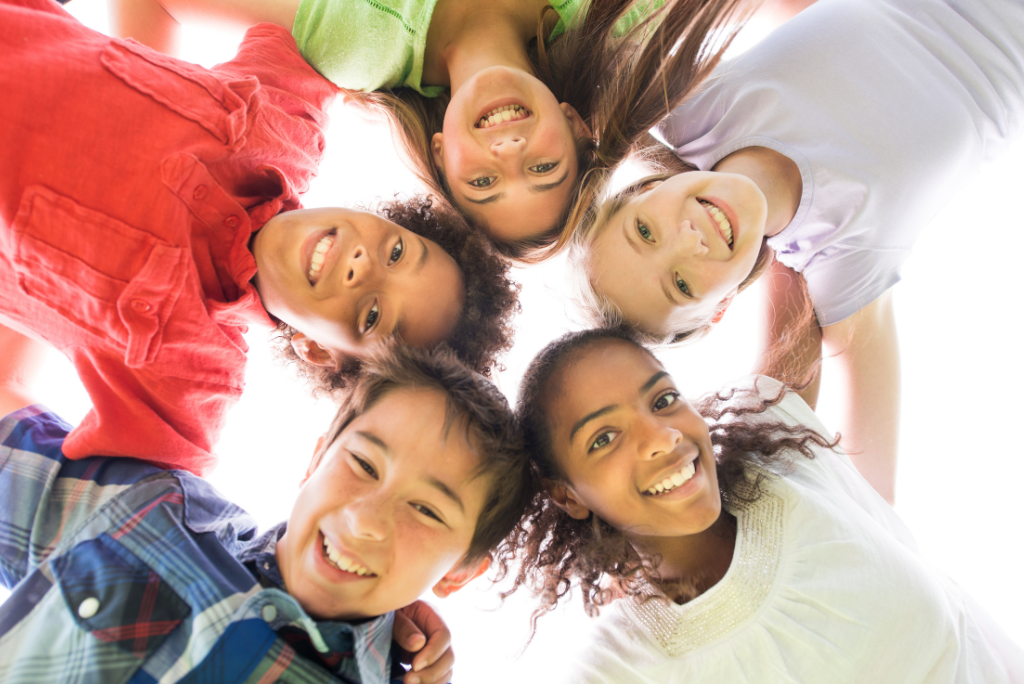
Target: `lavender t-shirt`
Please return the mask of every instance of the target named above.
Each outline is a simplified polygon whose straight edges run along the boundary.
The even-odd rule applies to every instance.
[[[796,216],[782,232],[768,240],[781,262],[804,275],[821,325],[837,323],[876,299],[900,279],[900,270],[919,233],[956,189],[972,176],[983,161],[1002,151],[1024,123],[1024,0],[820,0],[748,52],[720,66],[705,89],[666,118],[654,132],[682,158],[707,171],[733,151],[752,146],[768,147],[792,159],[800,169],[804,189]]]

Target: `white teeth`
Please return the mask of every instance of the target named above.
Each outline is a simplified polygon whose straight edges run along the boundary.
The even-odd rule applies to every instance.
[[[333,234],[327,234],[316,245],[312,254],[310,268],[307,276],[312,280],[321,270],[325,260],[325,256],[333,244],[335,237]]]
[[[363,576],[374,575],[369,569],[359,564],[352,559],[344,555],[332,545],[324,534],[324,552],[329,561],[341,570]]]
[[[682,468],[677,472],[665,478],[660,482],[647,489],[645,493],[651,495],[656,495],[664,493],[684,484],[692,478],[695,473],[695,462],[691,462]]]
[[[733,245],[734,236],[731,224],[727,217],[719,208],[709,201],[702,199],[698,201],[709,210],[708,211],[716,222],[730,247]]]
[[[476,124],[476,128],[487,128],[503,122],[528,118],[530,114],[529,110],[519,105],[507,105],[495,109],[485,115],[478,120]]]

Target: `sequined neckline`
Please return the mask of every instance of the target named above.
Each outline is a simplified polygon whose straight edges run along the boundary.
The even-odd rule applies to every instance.
[[[677,657],[707,645],[729,633],[755,614],[765,603],[777,578],[782,555],[783,537],[784,500],[766,486],[759,499],[750,505],[729,510],[737,517],[737,537],[733,560],[721,581],[702,595],[682,606],[656,597],[643,601],[647,597],[623,600],[622,606],[627,616],[642,627],[668,657]],[[660,593],[651,586],[646,596],[661,597]]]

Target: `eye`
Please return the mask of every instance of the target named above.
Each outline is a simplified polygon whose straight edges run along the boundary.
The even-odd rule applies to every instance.
[[[663,394],[656,399],[652,407],[655,412],[663,410],[677,403],[680,397],[678,393],[674,391],[670,391],[664,394]]]
[[[471,187],[478,188],[485,188],[491,186],[495,180],[495,177],[491,176],[485,176],[483,177],[477,178],[470,181],[468,183]]]
[[[392,265],[398,261],[402,256],[404,252],[404,243],[401,237],[393,248],[390,255],[390,259],[387,265]]]
[[[379,479],[375,470],[371,464],[357,456],[353,453],[349,452],[354,461],[369,475],[375,480]]]
[[[531,167],[530,166],[528,170],[534,173],[542,174],[549,172],[554,169],[559,165],[556,161],[551,163],[547,163],[539,164]]]
[[[598,436],[591,445],[587,452],[589,453],[593,451],[604,448],[611,444],[617,437],[619,433],[614,431],[606,431]]]
[[[678,290],[685,295],[690,295],[689,286],[681,279],[677,273],[674,277],[675,284]]]
[[[649,242],[653,242],[653,235],[650,229],[638,219],[636,221],[636,229],[641,238]]]
[[[431,518],[436,521],[443,523],[440,517],[432,510],[426,506],[421,504],[411,504],[413,508],[419,512],[427,517]]]
[[[363,331],[364,334],[369,333],[378,321],[380,317],[380,311],[379,304],[376,300],[368,313],[364,324]]]

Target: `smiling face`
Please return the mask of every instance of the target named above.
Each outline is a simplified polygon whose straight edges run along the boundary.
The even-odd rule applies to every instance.
[[[278,542],[277,557],[286,588],[313,617],[349,620],[375,616],[407,605],[451,573],[458,574],[460,562],[469,548],[490,484],[487,476],[473,477],[480,460],[466,438],[465,419],[459,418],[445,431],[446,395],[442,390],[419,388],[393,389],[350,423],[312,466],[291,514],[285,535]]]
[[[569,493],[584,509],[569,513],[578,518],[591,511],[620,531],[635,539],[677,537],[705,533],[719,517],[721,504],[713,450],[706,423],[680,395],[671,378],[651,355],[626,342],[607,339],[587,347],[558,375],[556,387],[545,401],[554,453]]]
[[[442,133],[435,134],[431,144],[435,162],[443,171],[455,204],[496,241],[513,241],[535,238],[558,228],[558,222],[566,205],[577,174],[576,136],[590,135],[573,108],[565,103],[560,104],[543,82],[522,70],[505,67],[492,67],[479,72],[455,92],[446,110]]]
[[[690,172],[652,183],[646,191],[632,198],[600,228],[590,246],[589,277],[593,287],[618,307],[625,319],[645,332],[662,335],[688,327],[688,323],[710,317],[724,298],[735,293],[738,286],[751,272],[761,247],[767,213],[767,201],[758,186],[746,176],[719,172]]]
[[[453,259],[435,243],[371,213],[340,208],[289,211],[275,216],[254,236],[251,246],[259,269],[253,281],[268,312],[297,329],[327,352],[335,363],[348,356],[362,358],[371,347],[397,333],[410,346],[428,347],[447,338],[457,323],[465,297],[462,273]]]

